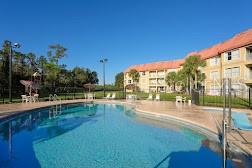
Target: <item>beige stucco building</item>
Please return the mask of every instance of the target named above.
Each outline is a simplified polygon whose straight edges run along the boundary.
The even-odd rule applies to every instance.
[[[221,87],[223,78],[231,78],[232,82],[232,88],[237,91],[239,95],[239,91],[243,91],[247,89],[252,86],[252,29],[247,30],[247,31],[240,33],[225,41],[217,44],[208,48],[202,50],[189,53],[186,57],[192,55],[200,55],[202,59],[206,60],[206,65],[204,68],[200,69],[202,73],[205,73],[206,77],[205,81],[202,84],[207,94],[214,95],[218,95]],[[180,60],[164,61],[130,66],[125,72],[124,85],[132,84],[133,80],[129,77],[128,72],[132,69],[136,69],[140,74],[140,78],[137,84],[141,91],[148,92],[170,92],[171,88],[167,86],[165,81],[165,77],[169,72],[174,71],[178,71],[183,65],[184,59]]]

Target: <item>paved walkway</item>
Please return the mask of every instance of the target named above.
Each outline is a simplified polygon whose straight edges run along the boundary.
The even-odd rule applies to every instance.
[[[217,134],[220,130],[222,115],[222,113],[218,112],[211,112],[206,109],[206,107],[202,107],[193,105],[189,106],[190,105],[180,103],[176,104],[175,102],[163,101],[137,101],[132,103],[135,107],[137,111],[147,113],[151,113],[160,116],[167,116],[200,126],[205,128]],[[36,103],[30,103],[8,104],[0,105],[0,118],[5,117],[12,114],[20,113],[24,111],[47,106],[59,104],[60,102],[40,102]],[[252,131],[244,131],[238,130],[240,131],[232,131],[229,134],[229,141],[239,146],[252,156]],[[64,104],[68,103],[87,102],[87,100],[81,99],[76,100],[71,100],[63,101],[60,103]],[[106,102],[125,103],[125,101],[121,101],[95,100],[98,102]],[[237,111],[245,112],[252,116],[252,110],[234,109]]]
[[[21,113],[28,110],[32,110],[32,109],[44,107],[59,104],[75,103],[82,102],[91,102],[90,100],[78,99],[74,100],[70,100],[54,101],[39,102],[33,103],[24,103],[6,104],[0,104],[0,119],[13,114]]]
[[[192,105],[190,106],[186,104],[171,102],[162,101],[158,102],[154,101],[140,101],[135,103],[136,106],[136,110],[143,112],[150,113],[158,115],[164,115],[177,119],[187,122],[206,128],[211,131],[217,134],[221,131],[222,113],[223,112],[212,112],[208,110],[206,110],[211,108]],[[232,130],[228,135],[229,142],[238,146],[248,153],[252,156],[252,131],[251,131]],[[241,112],[247,112],[250,117],[250,122],[251,120],[252,110],[237,109],[233,109],[236,111]]]

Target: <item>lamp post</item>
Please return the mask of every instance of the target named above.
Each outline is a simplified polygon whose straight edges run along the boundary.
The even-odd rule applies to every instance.
[[[12,100],[12,62],[13,52],[13,48],[19,48],[21,47],[19,43],[14,43],[14,45],[12,45],[12,44],[9,40],[8,44],[10,49],[9,50],[9,101],[11,104]]]
[[[103,92],[105,98],[105,63],[109,62],[108,61],[108,59],[104,58],[100,60],[100,63],[104,64],[103,65]]]

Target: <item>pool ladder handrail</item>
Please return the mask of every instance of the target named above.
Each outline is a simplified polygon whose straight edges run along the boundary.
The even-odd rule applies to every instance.
[[[49,96],[49,101],[60,101],[60,105],[59,103],[60,109],[60,113],[61,111],[61,109],[62,105],[61,107],[62,103],[61,97],[60,99],[57,95],[57,94],[52,95],[51,93]],[[56,104],[56,109],[58,106],[58,104]]]

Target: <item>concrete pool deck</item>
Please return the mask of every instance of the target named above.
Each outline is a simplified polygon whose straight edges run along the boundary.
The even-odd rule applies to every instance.
[[[218,109],[211,107],[205,107],[185,104],[181,103],[177,103],[169,101],[148,101],[144,100],[132,102],[121,101],[115,100],[95,100],[95,102],[106,103],[118,103],[129,104],[133,105],[138,112],[147,114],[151,114],[158,117],[162,117],[163,116],[178,120],[204,128],[216,134],[220,133],[219,132],[221,127],[222,113],[220,112],[212,112],[207,109]],[[0,119],[9,116],[13,114],[21,113],[25,111],[48,106],[52,105],[73,103],[88,102],[93,102],[90,100],[79,99],[77,100],[66,100],[59,102],[60,101],[48,102],[26,103],[8,104],[4,104],[0,105]],[[241,148],[245,151],[252,156],[252,131],[232,130],[229,134],[228,138],[231,143]],[[252,114],[252,110],[236,109],[233,111],[244,112],[248,113],[251,119]]]

